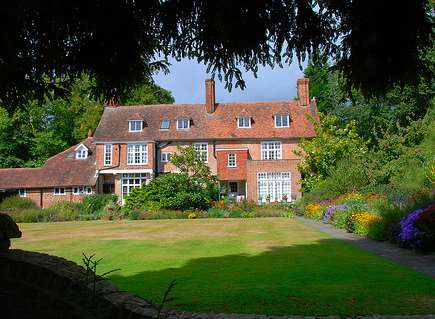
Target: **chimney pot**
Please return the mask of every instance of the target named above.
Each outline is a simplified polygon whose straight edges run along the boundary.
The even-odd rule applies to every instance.
[[[215,89],[215,81],[212,79],[207,79],[205,82],[206,93],[205,96],[205,102],[206,112],[210,114],[214,112],[216,108]]]
[[[310,104],[309,91],[309,80],[308,78],[304,78],[302,79],[298,79],[297,82],[297,92],[299,100],[299,105],[302,106],[307,106]]]

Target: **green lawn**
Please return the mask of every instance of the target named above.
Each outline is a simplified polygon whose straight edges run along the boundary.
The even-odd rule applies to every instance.
[[[278,218],[258,219],[224,219],[125,221],[105,222],[101,221],[27,224],[20,224],[25,237],[13,241],[13,247],[58,255],[80,263],[82,252],[103,257],[101,272],[116,268],[122,269],[110,278],[121,288],[150,300],[158,301],[171,281],[176,278],[177,284],[172,294],[176,299],[171,306],[179,309],[202,312],[248,313],[281,315],[286,314],[420,314],[435,313],[435,280],[378,257],[369,254],[317,231],[292,219]]]

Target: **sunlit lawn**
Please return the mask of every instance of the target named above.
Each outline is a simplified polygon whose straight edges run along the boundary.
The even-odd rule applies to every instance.
[[[117,268],[123,269],[113,274],[111,278],[120,288],[154,301],[158,301],[173,278],[178,282],[172,294],[177,298],[170,307],[191,311],[210,312],[271,314],[422,314],[435,313],[435,280],[360,250],[308,227],[295,220],[282,218],[265,218],[261,219],[223,219],[128,221],[105,222],[99,221],[31,224],[20,224],[25,237],[13,241],[13,247],[58,255],[80,263],[82,252],[104,258],[101,265],[101,272]]]

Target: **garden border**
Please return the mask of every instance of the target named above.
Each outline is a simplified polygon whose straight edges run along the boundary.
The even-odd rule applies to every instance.
[[[338,229],[331,225],[319,222],[299,216],[296,219],[307,225],[312,227],[333,237],[344,241],[373,254],[391,260],[418,272],[425,274],[435,279],[435,254],[424,255],[408,249],[401,248],[387,241],[381,242],[372,240],[366,237],[361,236]]]

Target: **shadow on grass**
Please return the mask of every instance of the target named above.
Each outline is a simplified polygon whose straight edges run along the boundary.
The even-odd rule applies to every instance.
[[[168,307],[182,310],[199,312],[263,314],[274,315],[326,315],[333,314],[346,315],[369,314],[426,314],[435,313],[435,280],[359,250],[336,239],[324,239],[311,244],[305,244],[282,247],[272,247],[258,255],[231,255],[192,259],[180,268],[170,268],[157,271],[146,271],[129,276],[113,275],[109,279],[121,288],[158,303],[166,288],[173,279],[177,280],[177,285],[173,291],[173,297],[178,298]]]

